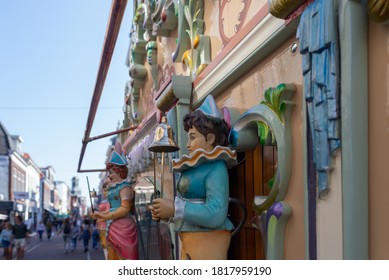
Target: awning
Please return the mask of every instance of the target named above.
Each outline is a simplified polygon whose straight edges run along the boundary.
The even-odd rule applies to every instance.
[[[2,214],[0,214],[0,220],[6,220],[8,217],[8,215]]]
[[[50,209],[45,208],[44,210],[50,213],[51,213],[51,214],[56,216],[58,213]]]
[[[14,208],[14,201],[0,201],[0,211],[12,211]]]
[[[70,216],[67,214],[57,214],[57,218],[67,218]]]

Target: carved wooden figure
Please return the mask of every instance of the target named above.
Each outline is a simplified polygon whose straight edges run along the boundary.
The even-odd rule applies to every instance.
[[[131,214],[130,211],[133,201],[134,192],[132,188],[132,182],[126,180],[128,174],[127,161],[122,151],[120,143],[117,143],[113,152],[110,160],[107,164],[107,169],[109,173],[109,178],[111,182],[107,187],[108,192],[107,195],[110,206],[109,211],[101,212],[95,212],[91,214],[91,218],[107,221],[107,235],[106,237],[108,254],[107,258],[111,260],[134,259],[138,259],[138,237],[135,219]]]
[[[231,237],[231,230],[235,227],[227,217],[229,201],[229,185],[227,168],[236,164],[236,153],[228,147],[228,127],[221,112],[217,107],[212,96],[208,96],[201,107],[185,116],[184,121],[184,126],[189,138],[187,145],[189,155],[182,156],[179,160],[173,161],[173,171],[181,173],[177,186],[177,194],[174,201],[162,198],[155,199],[151,208],[153,220],[170,219],[174,221],[176,230],[179,234],[182,244],[181,259],[226,259]]]

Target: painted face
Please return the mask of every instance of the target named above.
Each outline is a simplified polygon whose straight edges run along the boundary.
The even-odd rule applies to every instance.
[[[190,154],[191,154],[196,150],[201,148],[208,152],[212,151],[214,147],[213,146],[213,139],[211,139],[210,134],[206,135],[209,137],[206,137],[199,132],[195,127],[193,127],[189,129],[188,133],[188,137],[187,148]]]
[[[110,170],[109,168],[109,173],[108,178],[109,178],[111,182],[121,182],[122,180],[122,178],[118,175],[120,174],[116,173],[112,168]]]

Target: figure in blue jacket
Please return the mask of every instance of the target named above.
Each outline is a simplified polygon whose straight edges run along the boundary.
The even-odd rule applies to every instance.
[[[190,155],[184,155],[178,160],[173,162],[173,170],[181,174],[177,186],[177,195],[173,201],[163,198],[154,199],[151,209],[153,219],[157,221],[161,219],[169,219],[175,221],[175,229],[179,234],[182,244],[181,259],[222,259],[227,259],[227,253],[231,238],[231,230],[235,227],[227,217],[229,201],[229,184],[227,168],[234,166],[236,162],[236,153],[228,147],[228,134],[229,130],[223,114],[217,107],[212,96],[208,96],[200,108],[184,116],[184,127],[188,134],[188,140],[187,147]]]

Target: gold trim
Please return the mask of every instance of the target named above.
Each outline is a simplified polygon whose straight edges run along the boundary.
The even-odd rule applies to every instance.
[[[368,3],[368,11],[371,19],[377,22],[381,22],[381,23],[386,21],[389,20],[389,1],[385,0],[369,0]]]

